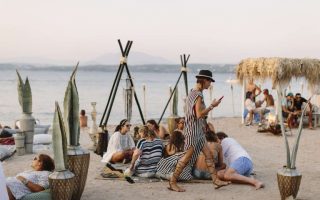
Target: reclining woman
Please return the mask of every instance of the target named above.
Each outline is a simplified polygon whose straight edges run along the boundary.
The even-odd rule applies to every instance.
[[[48,178],[49,174],[53,171],[55,167],[53,159],[49,156],[45,154],[39,154],[33,159],[31,167],[33,168],[33,170],[25,171],[16,175],[16,177],[8,177],[6,181],[7,188],[8,194],[10,200],[19,199],[23,198],[26,195],[35,192],[39,192],[49,188],[49,183]]]
[[[221,145],[219,144],[219,140],[215,133],[213,131],[209,130],[208,132],[207,130],[206,136],[207,146],[208,146],[215,165],[215,169],[218,171],[226,168],[226,164],[223,161],[223,153]],[[193,171],[193,176],[198,179],[211,179],[211,175],[208,170],[205,159],[205,155],[202,153],[200,153],[194,166]]]
[[[159,162],[162,156],[163,149],[163,145],[161,140],[157,138],[156,139],[156,135],[153,130],[152,132],[151,130],[147,130],[147,135],[146,139],[142,142],[140,144],[138,148],[134,151],[130,167],[130,170],[134,175],[142,177],[152,177],[155,175],[158,162]]]
[[[121,162],[125,163],[129,163],[131,161],[134,149],[135,149],[135,144],[132,137],[129,134],[130,129],[131,125],[127,119],[124,119],[120,121],[121,122],[117,126],[113,135],[112,135],[108,144],[107,152],[103,155],[102,162],[109,163],[107,162],[116,163]]]

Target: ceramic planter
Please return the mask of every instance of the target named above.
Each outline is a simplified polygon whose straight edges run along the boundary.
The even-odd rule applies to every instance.
[[[75,175],[71,172],[68,170],[65,170],[61,171],[56,171],[49,175],[49,182],[51,191],[51,195],[53,200],[71,200],[74,188]]]

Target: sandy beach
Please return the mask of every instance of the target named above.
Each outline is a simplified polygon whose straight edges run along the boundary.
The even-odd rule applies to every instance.
[[[280,199],[276,176],[276,172],[281,166],[285,164],[285,151],[283,138],[269,133],[257,133],[257,126],[253,126],[247,127],[241,124],[240,118],[220,118],[212,120],[217,131],[223,131],[231,137],[235,138],[249,153],[253,160],[256,177],[265,183],[265,188],[256,191],[254,187],[246,185],[232,184],[226,187],[215,190],[212,184],[208,182],[202,183],[180,183],[187,191],[183,193],[170,192],[167,188],[169,182],[138,183],[130,184],[125,181],[115,180],[97,180],[96,178],[104,166],[100,161],[101,157],[91,152],[90,164],[86,186],[81,199],[91,199],[99,200],[108,199],[129,199],[133,200],[148,199],[188,199],[192,200],[219,199],[237,199],[241,200],[260,199]],[[318,155],[320,150],[320,137],[319,128],[315,130],[304,129],[299,148],[296,165],[298,169],[302,174],[302,180],[297,199],[318,199],[320,195],[317,183],[319,183],[320,177],[320,159]],[[27,170],[34,155],[29,155],[19,156],[15,155],[3,162],[4,171],[6,176],[13,176],[19,172]],[[87,134],[82,134],[80,139],[82,147],[87,148],[91,147],[91,142]],[[297,129],[293,129],[293,134],[288,136],[291,145],[294,141]],[[52,155],[52,152],[43,152]],[[114,128],[110,125],[110,130]]]

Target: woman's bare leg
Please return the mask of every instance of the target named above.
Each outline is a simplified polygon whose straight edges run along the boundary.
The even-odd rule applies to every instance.
[[[193,146],[192,148],[191,146],[186,152],[184,156],[180,158],[180,159],[177,164],[176,168],[170,180],[169,181],[169,187],[168,189],[178,192],[184,192],[185,190],[181,188],[177,185],[177,181],[179,177],[183,170],[186,166],[190,160],[193,154],[194,150]]]
[[[121,152],[117,152],[112,155],[111,162],[113,163],[122,162],[125,157],[125,154],[122,150]]]
[[[211,175],[213,183],[213,184],[217,186],[215,188],[217,189],[224,186],[228,185],[228,183],[220,180],[217,175],[217,171],[215,170],[215,166],[213,162],[213,157],[207,144],[205,144],[202,150],[205,156],[205,160],[208,170]]]

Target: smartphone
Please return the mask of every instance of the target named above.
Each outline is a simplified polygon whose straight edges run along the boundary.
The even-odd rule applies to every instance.
[[[221,101],[224,97],[223,95],[218,101]]]

